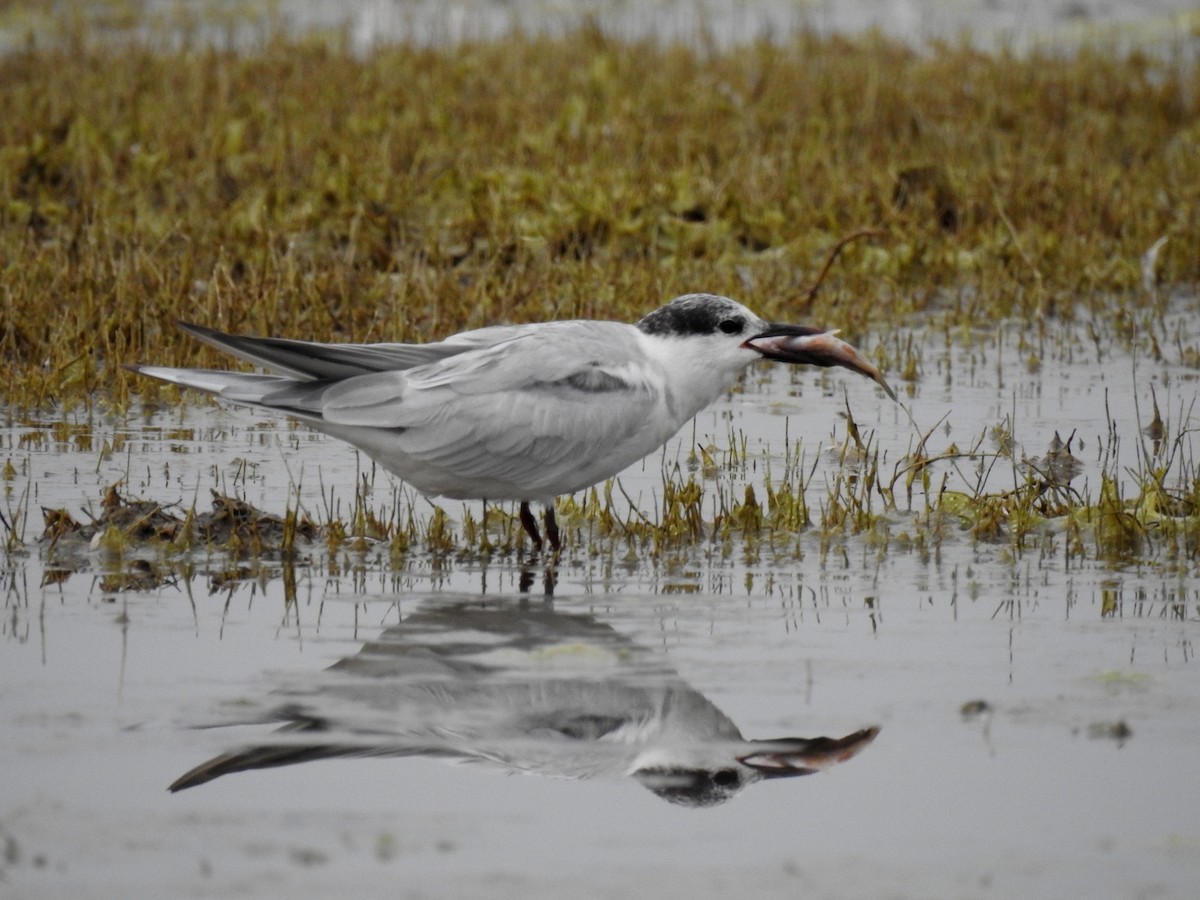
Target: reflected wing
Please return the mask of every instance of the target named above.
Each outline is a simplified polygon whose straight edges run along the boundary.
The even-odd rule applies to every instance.
[[[176,779],[168,788],[172,793],[203,784],[227,774],[266,768],[273,768],[326,759],[422,756],[435,757],[452,757],[456,755],[441,747],[417,745],[408,746],[383,744],[373,745],[365,743],[295,744],[282,743],[248,748],[220,755],[203,763]]]

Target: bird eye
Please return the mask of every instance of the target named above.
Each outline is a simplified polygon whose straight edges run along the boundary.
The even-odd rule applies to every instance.
[[[729,769],[722,769],[717,771],[713,775],[713,780],[716,785],[725,787],[737,784],[739,779],[736,771]]]
[[[735,334],[739,333],[743,330],[744,324],[740,319],[727,319],[722,321],[718,324],[718,328],[725,334]]]

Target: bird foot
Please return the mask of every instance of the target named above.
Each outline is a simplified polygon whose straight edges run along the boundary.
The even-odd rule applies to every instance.
[[[530,538],[535,552],[543,551],[544,543],[535,518],[527,502],[521,502],[519,510],[519,519],[524,529]],[[547,507],[545,514],[545,523],[546,533],[551,549],[556,558],[561,550],[561,536],[552,507]]]

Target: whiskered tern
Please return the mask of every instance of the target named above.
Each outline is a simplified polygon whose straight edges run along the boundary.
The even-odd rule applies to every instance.
[[[806,326],[768,323],[737,301],[706,293],[677,297],[635,323],[583,320],[485,327],[429,343],[334,344],[230,335],[194,324],[178,323],[185,332],[272,374],[134,365],[130,369],[154,378],[207,392],[224,400],[277,411],[354,445],[426,496],[519,502],[521,523],[538,550],[543,542],[529,503],[542,503],[548,540],[555,551],[562,545],[552,506],[556,496],[585,489],[612,476],[665,444],[682,426],[731,387],[743,370],[758,359],[849,369],[874,380],[894,400],[895,395],[875,366],[833,332]]]

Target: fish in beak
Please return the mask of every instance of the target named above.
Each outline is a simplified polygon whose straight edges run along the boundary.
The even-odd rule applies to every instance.
[[[878,727],[870,727],[840,738],[819,737],[815,738],[787,738],[752,742],[756,745],[752,752],[739,756],[737,761],[755,770],[764,778],[791,777],[811,774],[846,761],[855,756],[874,740],[879,731]]]
[[[828,331],[804,326],[772,324],[767,330],[745,341],[742,346],[760,353],[765,359],[795,364],[806,364],[824,367],[841,366],[870,378],[878,384],[894,402],[898,399],[877,368],[849,344],[836,337],[836,331]]]

